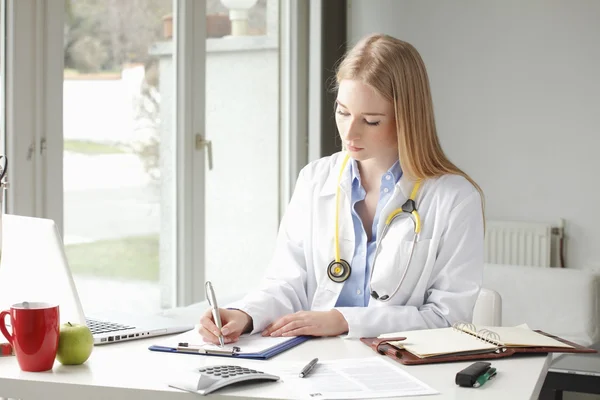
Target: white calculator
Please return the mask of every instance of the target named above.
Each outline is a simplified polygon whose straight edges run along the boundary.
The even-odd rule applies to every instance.
[[[186,382],[169,383],[169,386],[182,390],[199,394],[205,395],[230,385],[245,382],[278,381],[280,377],[252,369],[233,365],[222,365],[218,366],[210,366],[201,368],[197,371],[201,374],[194,376],[195,383],[190,380]]]

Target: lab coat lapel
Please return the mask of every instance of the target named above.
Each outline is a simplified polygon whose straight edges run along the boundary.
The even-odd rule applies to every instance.
[[[354,253],[354,230],[351,209],[351,176],[348,163],[340,184],[339,213],[339,235],[340,257],[344,260],[351,264]],[[332,281],[325,272],[324,276],[320,282],[312,303],[312,310],[321,311],[329,310],[334,307],[345,283],[337,283]],[[337,187],[337,180],[342,161],[336,163],[338,168],[332,170],[331,175],[335,175],[335,181],[336,188],[327,187],[322,193],[324,195],[333,193],[334,197]],[[331,217],[331,224],[335,226],[335,201],[334,206],[330,213]],[[327,267],[334,258],[334,253],[332,253],[332,258],[323,264]],[[327,183],[331,184],[332,180],[330,176]],[[343,160],[343,153],[339,158]]]
[[[381,211],[377,229],[377,238],[381,238],[387,217],[395,210],[401,207],[409,198],[413,187],[415,183],[415,181],[411,179],[404,173],[395,186],[394,191],[390,199]]]
[[[355,240],[354,228],[351,207],[351,182],[349,178],[341,182],[340,198],[339,221],[340,257],[350,263],[351,263],[354,254]]]

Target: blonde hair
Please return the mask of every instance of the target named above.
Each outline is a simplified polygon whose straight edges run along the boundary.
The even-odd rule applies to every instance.
[[[477,183],[450,161],[442,150],[436,130],[433,106],[428,77],[424,63],[416,49],[408,43],[384,34],[372,34],[362,39],[346,54],[337,67],[336,80],[336,90],[343,79],[358,80],[369,85],[394,105],[399,158],[403,173],[414,180],[438,177],[445,174],[454,174],[461,175],[474,185],[481,195],[483,208],[483,192]]]

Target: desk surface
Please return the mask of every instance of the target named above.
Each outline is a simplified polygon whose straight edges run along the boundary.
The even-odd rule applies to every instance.
[[[243,360],[184,354],[172,354],[148,351],[147,346],[158,342],[161,338],[146,339],[100,346],[96,346],[89,360],[82,366],[64,366],[56,362],[52,371],[38,373],[22,372],[19,368],[15,357],[0,357],[0,397],[16,398],[25,400],[43,398],[80,399],[92,400],[99,399],[129,400],[134,399],[152,400],[157,399],[198,399],[197,395],[180,391],[167,386],[167,375],[176,370],[188,370],[205,365],[226,363],[252,366],[257,369],[264,368],[270,361]],[[425,396],[434,399],[478,399],[537,398],[545,378],[551,358],[547,354],[523,357],[513,357],[501,360],[494,360],[493,364],[498,370],[498,377],[477,389],[457,387],[454,382],[455,373],[471,363],[458,363],[405,366],[388,360],[439,391],[441,395]],[[311,340],[273,358],[272,361],[305,361],[318,356],[321,360],[334,359],[372,357],[376,354],[370,348],[358,341],[338,338],[321,338]],[[283,381],[222,390],[206,397],[221,399],[245,397],[261,399],[290,398],[295,394]]]

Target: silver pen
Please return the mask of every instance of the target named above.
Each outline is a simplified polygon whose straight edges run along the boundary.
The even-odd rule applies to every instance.
[[[218,335],[220,346],[224,348],[224,340],[223,336],[221,332],[222,324],[219,311],[215,293],[211,282],[207,281],[205,285],[207,295],[207,299],[211,307],[213,318],[217,327],[219,331],[219,335]]]
[[[313,369],[317,363],[318,362],[318,358],[315,358],[309,362],[302,370],[299,375],[300,378],[303,378],[307,376]]]

